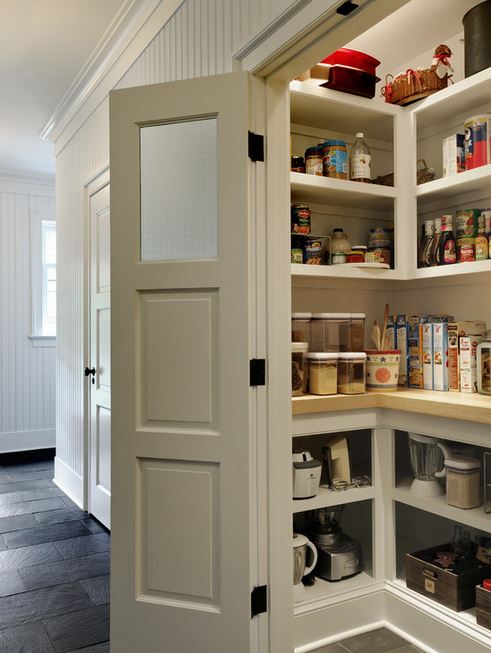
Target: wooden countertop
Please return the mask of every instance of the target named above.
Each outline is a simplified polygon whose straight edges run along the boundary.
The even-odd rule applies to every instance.
[[[292,398],[292,416],[298,415],[329,412],[334,412],[375,408],[382,408],[427,414],[429,415],[487,424],[491,424],[491,396],[453,392],[444,392],[410,389],[401,389],[395,392],[368,393],[361,395],[338,395],[324,396],[308,395]]]

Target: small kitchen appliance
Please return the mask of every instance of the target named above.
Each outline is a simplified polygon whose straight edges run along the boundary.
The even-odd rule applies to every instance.
[[[309,511],[306,516],[309,523],[309,535],[318,552],[318,560],[314,570],[315,575],[328,581],[340,581],[354,576],[363,570],[363,557],[361,545],[355,540],[344,534],[339,524],[345,505],[336,506]]]
[[[316,496],[320,483],[322,465],[320,461],[314,459],[309,451],[298,451],[293,454],[293,499],[304,499]]]
[[[294,599],[296,602],[303,599],[305,590],[302,582],[302,578],[310,573],[314,568],[318,559],[318,554],[315,546],[309,541],[307,537],[301,534],[293,533],[293,571]],[[307,566],[307,558],[310,550],[311,563]]]
[[[323,465],[322,469],[321,482],[323,486],[330,487],[336,479],[344,480],[347,484],[351,483],[350,457],[347,437],[344,435],[336,435],[328,437],[326,445],[322,446],[322,461]]]
[[[435,497],[445,494],[445,488],[440,484],[439,479],[444,477],[446,473],[445,468],[445,460],[451,457],[452,453],[448,447],[442,442],[435,438],[423,435],[413,433],[409,433],[409,446],[411,465],[414,477],[415,477],[411,485],[411,492],[417,495],[427,497]]]

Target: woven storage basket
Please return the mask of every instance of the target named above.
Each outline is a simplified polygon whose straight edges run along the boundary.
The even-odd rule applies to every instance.
[[[447,75],[441,80],[433,69],[428,68],[416,70],[408,69],[405,74],[400,75],[394,79],[392,75],[387,75],[386,79],[386,83],[381,92],[387,103],[397,104],[403,106],[419,100],[447,87],[449,76]]]
[[[417,172],[417,184],[422,184],[431,181],[435,178],[435,173],[432,168],[428,168],[426,161],[423,159],[418,159],[417,164],[418,165]],[[389,173],[389,174],[377,177],[371,182],[379,185],[389,186],[394,187],[394,173]]]

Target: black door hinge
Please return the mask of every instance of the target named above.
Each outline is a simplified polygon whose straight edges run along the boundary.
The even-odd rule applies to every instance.
[[[259,161],[264,162],[264,137],[265,136],[248,131],[248,155],[250,159],[254,162]]]
[[[359,5],[349,0],[345,2],[342,5],[336,9],[337,13],[344,16],[348,16],[350,14],[356,9],[360,6]]]
[[[251,619],[260,614],[267,612],[267,585],[255,587],[251,593]]]
[[[265,359],[250,359],[250,386],[265,386],[266,381],[265,378],[265,366],[266,362]]]

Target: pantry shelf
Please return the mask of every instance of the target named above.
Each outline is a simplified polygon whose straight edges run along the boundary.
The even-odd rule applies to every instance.
[[[478,193],[488,190],[491,185],[491,163],[471,170],[441,178],[433,181],[418,185],[416,193],[418,198],[423,203],[443,200],[446,205],[451,205],[458,201],[458,197],[464,193]]]
[[[403,278],[397,270],[390,269],[355,267],[347,266],[342,264],[338,265],[319,265],[297,264],[291,264],[291,273],[293,277],[328,278],[353,279],[392,280],[399,280]]]
[[[469,274],[484,273],[491,272],[491,259],[482,261],[468,262],[442,266],[418,269],[414,272],[413,279],[426,279],[459,276]]]
[[[410,389],[401,389],[395,392],[367,393],[363,395],[340,395],[322,396],[308,395],[292,398],[292,412],[294,416],[307,414],[324,413],[373,408],[382,408],[419,413],[426,415],[486,424],[491,424],[491,398],[483,395],[454,392],[444,392]]]
[[[340,92],[322,88],[312,82],[301,82],[295,81],[290,83],[290,110],[292,123],[310,126],[342,133],[353,133],[354,127],[365,134],[365,137],[383,140],[392,140],[393,126],[393,118],[403,110],[399,107],[382,102]]]
[[[337,599],[341,596],[355,592],[359,595],[360,590],[374,591],[384,586],[382,582],[376,580],[366,572],[362,572],[352,578],[343,580],[339,582],[329,582],[317,577],[314,586],[304,588],[304,599],[295,603],[294,610],[295,617],[315,609],[317,603],[324,605],[330,599]]]
[[[343,180],[301,173],[291,172],[291,200],[297,202],[321,203],[338,206],[348,206],[354,208],[360,208],[368,210],[375,210],[392,211],[396,192],[396,188],[380,185],[359,183],[348,180]]]
[[[447,505],[445,495],[437,497],[424,497],[413,494],[410,490],[412,479],[406,479],[394,489],[393,498],[396,501],[424,511],[432,513],[459,523],[487,532],[491,532],[491,514],[485,514],[483,505],[477,508],[467,510]]]
[[[295,500],[292,501],[292,511],[294,514],[310,510],[333,506],[341,503],[345,504],[374,499],[375,493],[373,486],[359,488],[353,488],[341,491],[336,491],[321,487],[318,493],[315,497],[309,499]]]

